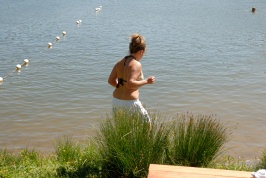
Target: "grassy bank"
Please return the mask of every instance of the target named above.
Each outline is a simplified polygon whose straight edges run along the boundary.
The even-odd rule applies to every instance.
[[[242,160],[237,160],[229,156],[224,155],[223,145],[230,140],[231,131],[229,130],[217,120],[215,115],[194,115],[189,113],[183,114],[167,120],[157,114],[152,116],[153,120],[151,126],[136,114],[121,111],[112,116],[108,117],[100,126],[97,135],[93,138],[81,143],[76,142],[70,137],[64,137],[56,139],[54,146],[54,153],[45,156],[35,150],[23,149],[19,152],[12,153],[5,149],[0,149],[0,178],[17,177],[26,178],[35,177],[89,177],[97,178],[120,177],[147,177],[149,164],[160,164],[177,165],[235,170],[254,171],[259,169],[266,168],[266,154],[263,153],[259,162],[255,164],[249,164]]]

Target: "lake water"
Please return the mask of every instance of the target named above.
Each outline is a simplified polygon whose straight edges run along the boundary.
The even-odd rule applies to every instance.
[[[112,87],[108,85],[107,80],[110,72],[115,62],[126,55],[128,51],[129,35],[139,32],[147,39],[147,52],[142,60],[143,70],[145,76],[155,75],[157,82],[153,85],[145,86],[140,89],[141,94],[140,98],[149,112],[159,112],[170,118],[178,113],[191,112],[195,114],[216,114],[219,119],[233,129],[232,139],[227,145],[230,149],[229,154],[252,159],[260,155],[261,151],[266,148],[265,138],[266,126],[266,32],[266,0],[215,0],[211,1],[195,0],[144,0],[127,1],[117,0],[64,0],[45,0],[19,0],[8,1],[0,0],[0,77],[5,77],[3,82],[0,86],[0,147],[11,149],[18,149],[27,146],[43,151],[53,150],[53,140],[63,135],[70,135],[78,139],[82,139],[92,135],[102,119],[111,111]],[[30,59],[29,65],[22,68],[20,72],[13,72],[17,64],[22,64],[24,59]],[[103,6],[101,12],[95,12],[95,7]],[[253,5],[257,10],[255,14],[250,11]],[[46,48],[49,42],[53,43],[52,49]],[[55,41],[56,36],[60,36],[61,40]],[[67,33],[65,37],[61,36],[63,31]],[[76,20],[82,20],[80,24],[76,24]]]

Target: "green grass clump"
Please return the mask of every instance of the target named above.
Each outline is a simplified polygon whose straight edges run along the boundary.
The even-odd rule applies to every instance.
[[[92,141],[84,145],[78,144],[73,142],[72,138],[68,137],[65,137],[57,139],[55,147],[55,151],[56,155],[55,158],[58,163],[60,163],[56,169],[56,175],[59,177],[85,177],[83,178],[89,177],[87,178],[92,177],[96,178],[100,176],[101,172],[101,160],[102,160],[99,154],[98,150],[96,146]]]
[[[263,151],[260,160],[259,158],[259,162],[256,167],[255,170],[264,169],[266,169],[266,150],[264,151]]]
[[[103,172],[105,177],[146,177],[148,173],[148,168],[151,163],[155,163],[162,164],[164,159],[165,153],[165,149],[168,145],[168,141],[169,129],[167,129],[165,125],[158,122],[152,122],[151,125],[143,120],[138,114],[131,113],[124,110],[125,111],[117,111],[113,117],[109,118],[103,123],[101,125],[100,131],[97,139],[101,145],[101,151],[103,159]]]
[[[101,177],[101,158],[96,145],[91,142],[84,144],[85,145],[74,143],[70,137],[64,137],[57,140],[55,146],[55,153],[47,156],[43,156],[34,150],[30,150],[27,148],[21,150],[21,151],[14,153],[9,152],[5,149],[0,150],[0,178],[9,178],[13,177],[26,178],[43,178],[74,177],[81,177],[88,178],[95,177],[93,178]]]
[[[222,124],[215,119],[214,115],[198,115],[194,116],[193,114],[186,113],[188,114],[183,114],[177,117],[174,123],[173,131],[172,132],[173,136],[171,140],[170,146],[167,152],[169,164],[178,165],[197,167],[207,166],[211,161],[215,159],[224,143],[228,142],[228,133],[226,128],[224,128]]]

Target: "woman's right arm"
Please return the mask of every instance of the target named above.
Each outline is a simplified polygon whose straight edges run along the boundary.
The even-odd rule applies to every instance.
[[[137,80],[141,72],[141,68],[142,68],[140,63],[138,63],[132,66],[131,67],[129,71],[127,83],[125,84],[127,84],[127,88],[130,89],[137,89],[144,85],[149,84],[153,84],[155,80],[155,77],[151,76],[153,77],[149,77],[146,79],[138,81],[139,80]]]

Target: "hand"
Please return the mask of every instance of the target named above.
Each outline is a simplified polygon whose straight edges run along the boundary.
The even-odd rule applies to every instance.
[[[155,77],[153,76],[147,78],[147,83],[149,84],[153,84],[155,81]]]

